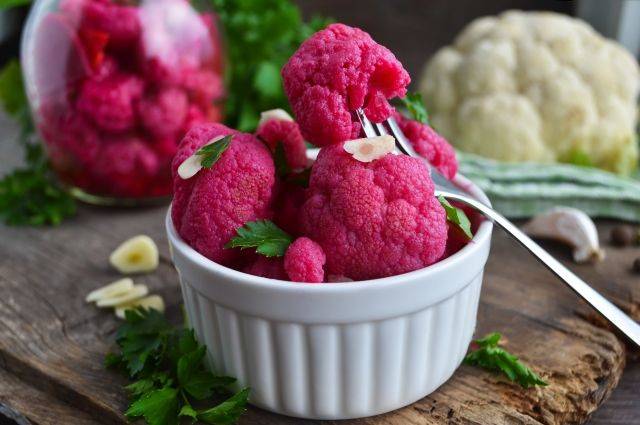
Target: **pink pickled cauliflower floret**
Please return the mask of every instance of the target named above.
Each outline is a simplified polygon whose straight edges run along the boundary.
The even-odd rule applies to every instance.
[[[344,151],[342,143],[323,148],[312,169],[308,197],[301,209],[301,224],[305,235],[319,243],[326,255],[327,261],[325,268],[326,275],[338,275],[357,280],[378,278],[395,275],[423,268],[439,260],[444,252],[447,235],[446,217],[444,210],[434,195],[434,186],[425,163],[421,160],[407,156],[390,154],[369,163],[360,162]]]
[[[182,90],[175,88],[165,88],[156,93],[143,97],[138,104],[138,111],[142,125],[150,134],[157,138],[170,137],[175,137],[178,132],[182,129],[188,114],[189,107],[187,95]]]
[[[121,132],[131,129],[135,123],[135,102],[141,97],[144,87],[143,81],[133,75],[119,73],[106,78],[96,78],[88,79],[83,85],[77,103],[77,109],[101,129],[112,132]]]
[[[306,146],[303,138],[297,123],[290,121],[274,119],[270,119],[261,125],[257,130],[256,135],[267,144],[272,151],[276,150],[278,144],[282,144],[286,161],[289,167],[294,170],[303,168],[307,165]]]
[[[142,141],[135,137],[115,137],[111,139],[103,140],[103,144],[97,158],[100,162],[99,166],[95,165],[91,169],[95,174],[95,180],[101,187],[101,193],[110,193],[116,196],[136,197],[144,195],[147,186],[154,178],[159,170],[159,161],[154,151]]]
[[[406,87],[410,82],[409,75],[402,65],[388,49],[378,44],[364,31],[341,24],[332,24],[325,29],[316,33],[304,42],[284,66],[282,72],[284,87],[305,139],[318,146],[322,146],[347,140],[357,138],[360,132],[360,127],[353,113],[355,109],[362,107],[369,118],[376,122],[381,122],[390,116],[393,110],[387,100],[394,97],[403,97],[406,93]]]
[[[288,248],[285,254],[284,261],[284,268],[290,280],[294,282],[321,283],[324,279],[324,272],[323,267],[326,262],[326,257],[320,245],[307,237],[300,237],[293,242]]]
[[[454,178],[457,172],[458,166],[455,151],[445,138],[440,135],[430,126],[414,120],[411,120],[396,112],[394,116],[398,123],[399,127],[412,144],[417,153],[425,158],[441,173],[450,179]]]
[[[238,258],[239,249],[225,249],[224,245],[236,234],[236,230],[247,222],[262,219],[270,219],[272,214],[270,209],[274,192],[275,176],[275,168],[271,155],[266,146],[252,135],[230,129],[221,124],[204,124],[193,127],[180,143],[172,164],[172,172],[174,184],[174,197],[172,205],[172,221],[179,235],[191,246],[203,255],[216,262],[225,265]],[[228,148],[210,169],[203,168],[194,177],[184,180],[176,173],[180,164],[213,138],[221,135],[234,135]]]

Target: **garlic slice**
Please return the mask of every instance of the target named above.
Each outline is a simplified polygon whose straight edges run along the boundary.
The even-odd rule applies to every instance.
[[[283,121],[294,121],[294,120],[289,113],[282,109],[278,108],[261,112],[259,122],[257,128],[259,128],[268,121],[273,119]]]
[[[182,162],[178,168],[177,172],[180,177],[185,180],[190,178],[194,176],[203,168],[201,163],[202,161],[201,155],[198,155],[197,152],[204,147],[212,144],[224,138],[226,135],[221,135],[212,139],[207,143],[201,146],[190,156]]]
[[[88,303],[92,302],[96,302],[102,299],[107,298],[111,298],[119,296],[126,293],[132,289],[134,285],[133,279],[129,278],[123,278],[97,289],[92,291],[86,296],[85,301]]]
[[[529,235],[535,237],[551,239],[566,243],[573,248],[573,257],[575,262],[578,263],[601,261],[605,255],[600,246],[597,230],[594,223],[588,215],[578,209],[566,207],[557,207],[535,217],[523,226],[523,231]]]
[[[361,162],[367,163],[379,159],[394,150],[395,146],[395,139],[389,135],[351,140],[344,143],[343,147],[346,152],[352,154],[353,158]]]
[[[96,305],[99,307],[114,307],[126,304],[135,301],[148,295],[148,290],[147,286],[142,284],[137,284],[139,285],[134,285],[132,289],[123,294],[116,296],[107,298],[103,298],[97,301]]]
[[[113,252],[110,256],[109,260],[112,266],[122,273],[129,273],[150,272],[156,269],[159,263],[159,254],[158,249],[155,243],[149,236],[143,235],[138,235],[124,242],[118,247]]]
[[[164,301],[161,296],[157,295],[152,295],[147,297],[136,300],[132,302],[116,306],[115,310],[115,314],[118,318],[123,319],[125,318],[125,311],[136,308],[141,307],[147,310],[152,308],[159,311],[161,313],[165,311],[165,305]]]

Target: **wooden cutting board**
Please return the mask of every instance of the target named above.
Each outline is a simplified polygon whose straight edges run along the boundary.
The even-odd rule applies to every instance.
[[[135,234],[146,233],[157,241],[161,250],[161,264],[156,273],[135,278],[166,298],[170,318],[179,321],[181,300],[176,273],[170,262],[163,226],[164,208],[142,209],[104,209],[82,206],[77,217],[56,228],[16,228],[0,226],[0,424],[126,424],[121,413],[127,405],[123,378],[102,368],[103,355],[113,347],[114,332],[119,323],[112,314],[83,303],[86,292],[120,277],[108,267],[107,256],[121,241]],[[398,411],[377,417],[340,423],[364,425],[434,424],[439,423],[470,424],[538,424],[583,423],[606,399],[618,382],[625,365],[625,347],[576,297],[513,241],[497,230],[484,280],[476,335],[481,336],[490,331],[500,331],[507,337],[507,347],[551,383],[548,387],[524,390],[500,377],[475,368],[462,366],[451,379],[437,391],[419,402]],[[595,266],[575,266],[567,249],[553,244],[544,245],[584,278],[636,318],[640,320],[640,279],[629,271],[632,261],[640,255],[640,248],[619,249],[607,246],[607,260]],[[311,423],[250,408],[240,423],[263,425]],[[17,163],[17,154],[8,134],[8,123],[0,117],[1,138],[0,149],[0,175]],[[597,223],[603,240],[607,240],[611,223]],[[628,424],[640,419],[630,410]]]
[[[136,278],[168,300],[168,314],[178,321],[181,301],[176,274],[170,262],[163,227],[164,208],[116,210],[81,207],[78,217],[57,228],[40,229],[0,227],[0,413],[39,424],[126,423],[121,414],[127,403],[122,378],[102,367],[103,355],[112,347],[114,332],[119,323],[110,312],[99,310],[83,301],[86,292],[119,277],[107,264],[108,255],[122,240],[139,233],[150,234],[161,247],[161,264],[156,273]],[[582,423],[607,397],[616,385],[625,365],[624,345],[578,302],[575,296],[523,250],[501,233],[496,232],[483,286],[477,335],[496,330],[506,335],[508,348],[551,383],[548,387],[524,390],[500,377],[472,367],[462,366],[450,381],[433,394],[410,406],[383,416],[346,422],[350,424],[513,423],[530,424]],[[618,249],[607,246],[607,260],[595,266],[571,266],[581,275],[636,317],[640,319],[640,285],[627,268],[640,252],[638,248]],[[300,420],[280,416],[251,408],[241,424],[299,424]],[[553,253],[570,263],[568,249],[547,244]],[[606,240],[611,223],[600,223],[601,237]]]

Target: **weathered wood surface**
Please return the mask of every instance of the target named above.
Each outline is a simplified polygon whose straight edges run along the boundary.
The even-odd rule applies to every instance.
[[[121,413],[127,404],[121,378],[102,367],[102,359],[113,343],[113,335],[118,323],[112,314],[83,303],[87,291],[119,277],[108,265],[107,256],[118,243],[134,234],[145,233],[154,237],[161,248],[162,261],[156,273],[136,278],[168,300],[168,315],[177,319],[180,314],[180,298],[176,274],[169,261],[163,226],[164,208],[123,210],[82,207],[77,217],[56,228],[41,229],[0,227],[0,424],[3,417],[13,417],[16,423],[51,424],[126,423]],[[498,231],[495,235],[482,293],[477,335],[498,329],[508,337],[508,347],[551,383],[548,388],[523,390],[499,377],[464,365],[439,391],[411,406],[389,414],[345,423],[362,425],[459,423],[464,424],[538,424],[583,423],[607,398],[618,382],[625,366],[624,345],[576,299],[574,295],[513,242]],[[618,249],[607,246],[608,259],[597,266],[571,266],[578,273],[640,320],[640,287],[637,276],[630,274],[629,267],[634,258],[640,255],[640,248]],[[640,423],[633,386],[640,382],[637,371],[621,403],[626,406],[627,418],[612,413],[598,423]],[[241,420],[243,424],[298,424],[304,422],[253,409]],[[546,243],[553,253],[570,264],[568,250]],[[599,223],[601,237],[607,241],[609,223]]]

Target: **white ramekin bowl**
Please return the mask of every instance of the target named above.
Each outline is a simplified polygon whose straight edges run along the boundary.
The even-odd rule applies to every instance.
[[[259,407],[290,416],[317,419],[343,419],[369,416],[386,412],[405,406],[428,395],[449,379],[464,357],[474,331],[484,267],[489,253],[492,225],[489,221],[482,222],[472,242],[453,256],[426,268],[401,275],[376,280],[330,284],[302,284],[256,277],[214,263],[191,248],[178,236],[168,213],[166,224],[173,260],[179,274],[187,315],[199,339],[208,347],[208,361],[216,372],[236,377],[240,385],[252,387],[250,402]],[[467,186],[477,198],[487,201],[486,196],[466,179],[457,176],[458,183]]]

